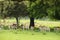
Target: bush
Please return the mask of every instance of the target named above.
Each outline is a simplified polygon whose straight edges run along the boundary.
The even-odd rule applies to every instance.
[[[35,32],[39,32],[40,31],[38,27],[37,29],[35,26],[34,30]]]
[[[3,29],[7,30],[8,28],[9,30],[8,26],[3,26]]]
[[[50,28],[50,31],[53,32],[54,32],[54,28]]]

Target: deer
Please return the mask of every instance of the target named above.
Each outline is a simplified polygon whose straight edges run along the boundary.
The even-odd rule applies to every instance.
[[[50,28],[45,26],[39,26],[39,30],[43,32],[48,32],[46,31],[50,32]]]
[[[54,26],[54,30],[55,32],[60,31],[60,27],[56,26],[55,28]]]

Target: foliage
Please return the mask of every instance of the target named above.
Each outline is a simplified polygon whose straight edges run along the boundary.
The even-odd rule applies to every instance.
[[[23,2],[22,2],[19,4],[18,2],[14,2],[14,4],[10,7],[8,8],[7,6],[8,12],[9,17],[10,16],[17,17],[24,15],[22,16],[26,16],[27,12],[26,8],[27,10],[26,4],[25,6]]]
[[[49,4],[48,12],[48,16],[52,19],[55,19],[60,20],[60,14],[59,9],[60,11],[60,7],[59,3],[60,5],[60,0],[51,0],[47,1],[51,3],[47,3]]]

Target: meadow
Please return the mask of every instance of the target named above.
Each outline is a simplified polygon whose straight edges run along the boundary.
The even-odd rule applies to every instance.
[[[41,20],[37,19],[39,20],[35,19],[35,27],[39,27],[40,25],[43,26],[50,27],[54,27],[59,26],[60,28],[60,21],[50,21],[46,20],[48,21],[44,20],[46,21]],[[4,23],[2,19],[0,19],[0,23],[6,25],[11,25],[16,23],[16,20],[14,19],[5,19],[5,21]],[[28,19],[20,19],[19,22],[19,24],[28,24],[29,25],[30,24],[30,20]]]
[[[0,29],[0,40],[60,40],[60,33],[56,32],[42,32],[35,30],[36,31],[28,30],[23,30],[19,29],[15,30],[10,29],[12,30],[6,30],[2,29],[1,31]],[[53,27],[58,26],[60,27],[60,21],[47,21],[35,20],[35,27],[40,27],[38,26],[42,25],[49,27]],[[4,23],[3,24],[3,20],[0,20],[1,24],[8,25],[10,25],[17,22],[16,21],[15,19],[6,19]],[[22,19],[18,21],[21,23],[19,24],[29,24],[30,20],[29,22],[29,19]]]
[[[37,32],[29,30],[30,31],[24,30],[25,31],[21,30],[0,30],[0,40],[60,40],[60,33],[50,32],[46,32],[46,34],[44,34],[41,32]]]

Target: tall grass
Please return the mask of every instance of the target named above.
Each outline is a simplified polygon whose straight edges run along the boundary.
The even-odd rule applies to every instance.
[[[35,27],[40,27],[38,26],[42,25],[49,27],[53,27],[58,26],[60,27],[60,21],[45,21],[39,20],[35,20],[35,25],[38,25]],[[16,20],[14,19],[6,19],[5,22],[5,24],[1,18],[0,20],[0,24],[9,25],[14,24],[12,23],[16,23]],[[20,24],[30,24],[30,20],[28,19],[21,19],[19,20]]]

